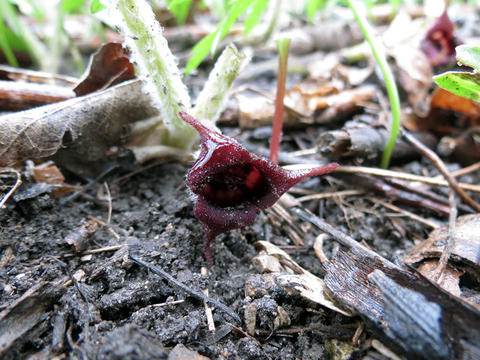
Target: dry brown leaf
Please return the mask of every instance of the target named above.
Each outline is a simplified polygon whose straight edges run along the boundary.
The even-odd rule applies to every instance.
[[[292,260],[288,254],[270,242],[264,241],[259,241],[254,244],[260,252],[258,256],[252,259],[253,264],[261,273],[274,273],[276,286],[291,295],[298,295],[302,298],[348,316],[352,316],[352,313],[336,304],[331,298],[324,281],[301,267]],[[291,269],[295,269],[296,274],[292,273]]]
[[[449,110],[461,113],[469,117],[476,118],[480,118],[480,105],[472,100],[466,99],[445,90],[441,88],[437,88],[434,92],[431,99],[431,108],[440,108],[445,110]]]
[[[121,43],[106,43],[102,48],[92,55],[86,75],[74,90],[77,96],[82,96],[107,87],[118,84],[124,81],[131,79],[135,76],[135,72],[133,64],[129,61],[129,51],[123,48]]]
[[[142,91],[143,83],[139,80],[131,80],[101,92],[30,110],[0,117],[0,167],[8,166],[16,162],[31,158],[39,158],[52,157],[56,163],[64,166],[75,172],[90,175],[94,174],[98,166],[105,160],[105,154],[109,147],[120,142],[126,134],[125,126],[138,120],[144,119],[158,114],[157,110],[150,106],[150,100]]]
[[[456,227],[454,235],[455,243],[450,259],[450,264],[471,273],[480,279],[480,216],[476,214],[460,216],[456,222]],[[408,264],[414,264],[422,262],[426,259],[436,258],[440,258],[444,250],[448,232],[448,226],[446,225],[435,230],[430,234],[429,238],[414,248],[404,260]]]

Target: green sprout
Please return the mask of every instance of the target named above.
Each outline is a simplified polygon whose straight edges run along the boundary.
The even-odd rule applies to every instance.
[[[382,168],[388,168],[391,156],[399,133],[400,125],[400,100],[395,80],[392,72],[389,66],[384,52],[384,48],[378,39],[374,36],[374,32],[367,20],[360,12],[360,3],[356,0],[347,0],[348,4],[352,10],[356,19],[359,24],[364,35],[372,50],[372,52],[382,72],[390,102],[391,112],[391,127],[389,137],[382,156],[381,165]]]
[[[290,38],[284,38],[276,40],[279,56],[279,63],[277,75],[277,91],[275,105],[275,110],[273,122],[272,133],[270,148],[270,160],[274,163],[278,164],[280,144],[281,140],[284,109],[284,101],[287,71],[288,58],[290,42]]]
[[[456,57],[459,63],[474,69],[473,72],[450,71],[433,77],[436,84],[448,91],[452,93],[471,100],[480,101],[480,77],[479,73],[480,69],[480,46],[462,45],[456,47]]]

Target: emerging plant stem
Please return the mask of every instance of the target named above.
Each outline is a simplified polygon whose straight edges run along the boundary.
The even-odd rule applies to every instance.
[[[375,38],[374,33],[365,16],[360,13],[360,4],[358,0],[347,0],[349,6],[352,10],[356,19],[360,26],[364,35],[372,50],[372,52],[383,74],[388,95],[390,102],[392,120],[389,138],[384,150],[381,163],[382,168],[388,168],[389,162],[399,133],[400,123],[400,101],[397,86],[392,72],[388,64],[384,51],[383,45]]]
[[[165,143],[176,147],[183,148],[189,147],[196,136],[195,131],[181,120],[177,115],[179,111],[189,111],[191,107],[188,92],[180,77],[179,71],[167,42],[162,33],[162,29],[155,19],[154,14],[149,4],[143,0],[108,0],[108,8],[116,24],[125,37],[125,43],[132,51],[132,57],[138,67],[141,77],[146,83],[146,88],[153,100],[153,106],[157,107],[168,130],[168,138]]]
[[[230,44],[225,49],[217,61],[214,68],[211,72],[203,90],[199,95],[197,99],[196,105],[193,110],[193,116],[202,120],[207,120],[213,123],[220,117],[221,113],[224,109],[229,97],[230,88],[239,73],[248,62],[249,58],[243,53],[238,51],[234,45]]]
[[[146,0],[106,0],[111,17],[125,37],[125,42],[132,52],[131,57],[138,67],[140,73],[139,77],[146,82],[146,89],[152,98],[152,105],[158,108],[161,116],[160,118],[150,121],[145,129],[150,133],[163,122],[169,132],[162,144],[184,149],[191,149],[198,138],[196,131],[177,116],[180,111],[192,112],[191,103],[187,90],[180,77],[179,71],[166,40],[162,34],[162,29],[154,17],[154,13]],[[227,47],[220,57],[213,71],[198,98],[196,106],[193,110],[196,116],[205,122],[215,123],[227,103],[230,88],[238,74],[249,59],[232,45]]]
[[[276,40],[279,56],[279,65],[277,75],[277,90],[273,123],[272,135],[270,147],[270,159],[273,163],[278,164],[279,153],[282,131],[284,108],[284,101],[288,59],[290,40],[289,38],[284,38]]]

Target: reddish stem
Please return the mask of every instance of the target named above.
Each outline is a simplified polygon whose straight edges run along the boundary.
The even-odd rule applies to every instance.
[[[281,140],[282,132],[284,108],[284,104],[285,88],[287,72],[288,55],[290,42],[290,38],[283,38],[276,41],[279,53],[279,65],[277,75],[277,91],[275,105],[275,110],[273,122],[272,134],[270,148],[270,159],[273,163],[278,164],[280,144]]]

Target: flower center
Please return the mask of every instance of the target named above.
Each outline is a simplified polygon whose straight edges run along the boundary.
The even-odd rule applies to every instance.
[[[216,175],[205,187],[203,191],[205,198],[213,204],[220,207],[234,207],[239,206],[247,202],[252,202],[267,191],[267,181],[255,166],[247,163],[246,165],[233,167],[227,169]]]

